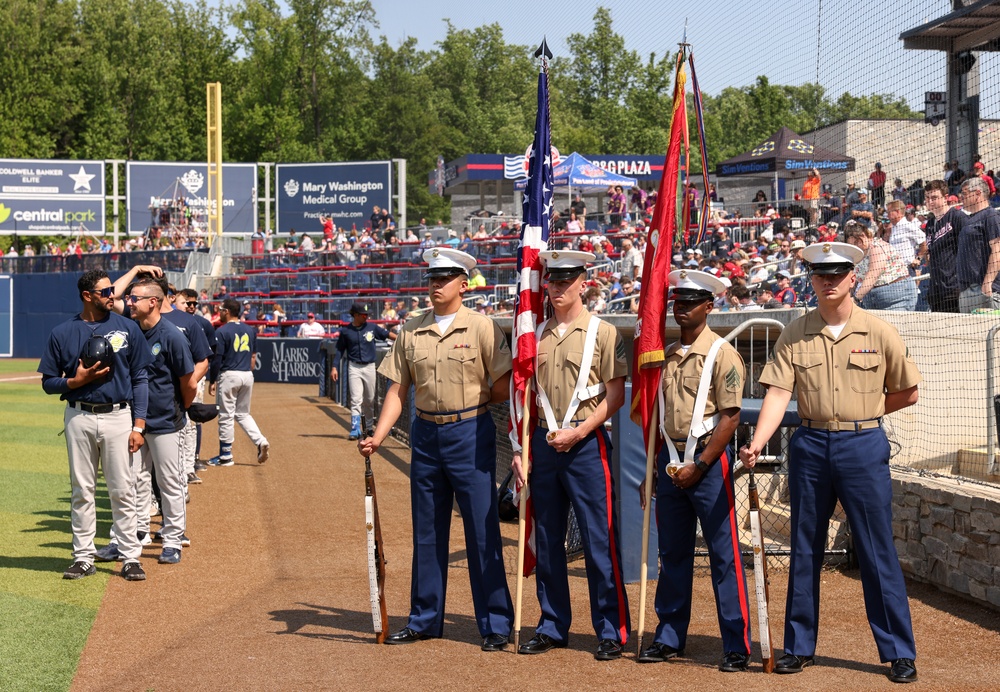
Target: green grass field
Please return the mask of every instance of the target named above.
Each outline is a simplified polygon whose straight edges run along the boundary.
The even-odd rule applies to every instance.
[[[114,565],[98,565],[98,575],[77,581],[62,580],[60,572],[71,564],[70,488],[66,448],[61,432],[64,405],[57,397],[44,394],[38,381],[0,381],[0,447],[4,451],[0,458],[0,613],[4,614],[0,632],[0,690],[66,690],[70,686],[83,647],[93,623]],[[110,509],[103,483],[98,491],[98,546],[105,544],[110,520]],[[15,373],[33,373],[38,361],[4,359],[0,361],[0,380]]]

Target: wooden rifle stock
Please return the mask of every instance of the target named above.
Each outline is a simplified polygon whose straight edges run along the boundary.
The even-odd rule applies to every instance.
[[[365,500],[370,599],[374,630],[376,634],[376,643],[383,644],[388,636],[388,622],[384,591],[386,564],[381,533],[375,480],[371,465],[370,458],[365,458],[365,477],[366,495]],[[364,418],[362,420],[362,430],[366,429]]]
[[[757,605],[759,638],[764,672],[771,673],[774,669],[774,659],[769,620],[768,605],[768,592],[767,559],[764,550],[760,516],[760,506],[754,472],[750,468],[748,490],[750,527],[754,561],[755,588]]]

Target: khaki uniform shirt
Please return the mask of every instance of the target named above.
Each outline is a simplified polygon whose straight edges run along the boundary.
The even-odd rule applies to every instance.
[[[557,426],[561,424],[572,398],[581,368],[585,341],[591,313],[584,308],[576,319],[568,326],[564,335],[560,337],[556,319],[549,320],[539,339],[536,374],[536,384],[545,391],[555,416]],[[610,324],[601,320],[598,325],[598,331],[592,363],[584,365],[590,370],[587,386],[603,383],[627,375],[626,354],[624,344],[616,329]],[[605,397],[603,393],[581,403],[573,419],[578,422],[589,417]],[[544,423],[544,413],[539,409],[540,420]]]
[[[706,357],[712,345],[720,337],[706,327],[682,357],[679,341],[672,344],[666,350],[662,381],[665,400],[664,407],[664,424],[668,436],[676,440],[686,439],[690,433],[694,406]],[[715,359],[705,411],[706,418],[720,411],[733,408],[741,409],[743,386],[745,379],[745,367],[743,359],[732,345],[727,343],[721,347]]]
[[[921,376],[898,332],[890,325],[855,306],[839,337],[835,341],[818,310],[814,310],[785,327],[775,345],[773,359],[764,367],[759,383],[792,391],[795,386],[798,392],[798,413],[801,418],[820,422],[871,420],[884,415],[885,392],[894,393],[913,387],[920,382]]]
[[[431,413],[460,411],[488,403],[491,396],[490,385],[512,369],[511,353],[505,337],[496,322],[463,306],[444,335],[440,334],[432,311],[408,321],[402,328],[397,339],[377,371],[393,382],[399,383],[405,393],[412,383],[415,387],[415,405],[419,410]]]

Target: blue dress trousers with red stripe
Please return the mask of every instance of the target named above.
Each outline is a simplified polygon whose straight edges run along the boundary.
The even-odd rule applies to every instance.
[[[572,616],[565,545],[569,509],[572,504],[580,529],[589,588],[592,623],[598,638],[626,643],[631,628],[629,608],[622,573],[621,551],[611,466],[611,443],[604,426],[591,433],[567,452],[558,452],[546,442],[546,430],[538,427],[532,434],[531,490],[535,519],[537,593],[542,613],[535,634],[544,634],[560,642],[567,642]]]
[[[669,461],[669,450],[664,446],[657,459],[658,473],[656,515],[659,549],[660,571],[655,599],[655,608],[659,621],[653,641],[681,650],[685,648],[691,611],[696,532],[696,522],[700,521],[709,554],[712,580],[724,652],[750,653],[750,633],[748,595],[739,543],[732,471],[733,448],[728,447],[724,453],[693,486],[683,489],[676,487],[664,468]]]
[[[513,608],[507,583],[499,524],[495,472],[495,425],[489,412],[470,419],[442,425],[415,418],[411,429],[412,449],[410,478],[412,504],[413,552],[411,591],[411,609],[407,626],[424,635],[438,638],[443,634],[448,566],[450,555],[449,542],[453,505],[457,501],[464,526],[466,554],[477,628],[483,638],[491,634],[509,635],[513,620]]]

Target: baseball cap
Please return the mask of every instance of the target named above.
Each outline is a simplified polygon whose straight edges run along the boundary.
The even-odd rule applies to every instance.
[[[368,315],[369,311],[367,305],[355,301],[348,312],[353,315],[358,314]],[[310,316],[314,316],[311,313]]]
[[[311,312],[307,314],[307,318],[315,318],[315,313]]]

